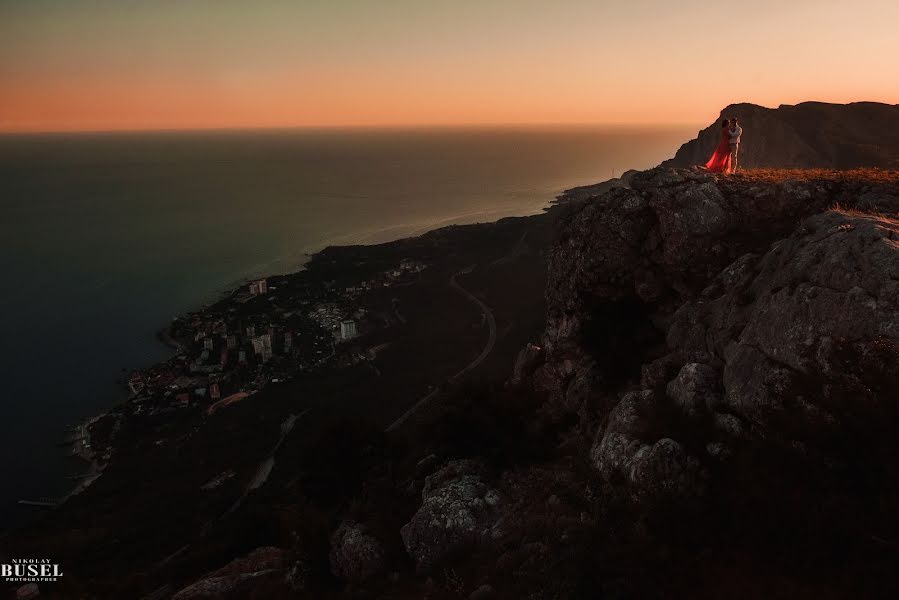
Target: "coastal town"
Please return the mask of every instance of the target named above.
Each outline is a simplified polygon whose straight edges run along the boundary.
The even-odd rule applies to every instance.
[[[174,319],[169,328],[159,334],[160,339],[177,352],[167,361],[131,372],[127,378],[128,400],[113,410],[76,426],[66,443],[73,443],[72,453],[91,464],[91,471],[73,493],[77,492],[96,477],[110,458],[111,441],[123,418],[167,418],[180,411],[209,415],[251,396],[269,384],[287,381],[302,372],[311,372],[332,365],[350,364],[375,356],[379,348],[349,351],[351,344],[379,327],[378,319],[371,319],[359,300],[366,292],[413,283],[428,266],[422,261],[402,258],[394,267],[379,271],[349,285],[338,285],[336,281],[302,280],[290,275],[252,280],[211,305]]]
[[[427,265],[407,259],[402,261],[394,268],[351,286],[339,287],[330,282],[297,286],[284,277],[255,280],[210,307],[175,319],[164,337],[178,352],[170,360],[147,369],[133,371],[128,381],[134,414],[159,414],[196,406],[210,413],[253,394],[267,384],[288,380],[297,373],[320,368],[337,356],[342,345],[371,330],[376,324],[356,301],[365,291],[399,285],[415,280]]]

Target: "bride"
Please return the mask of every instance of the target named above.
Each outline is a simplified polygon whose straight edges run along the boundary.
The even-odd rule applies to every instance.
[[[721,139],[714,153],[705,166],[709,171],[719,173],[729,173],[731,169],[730,135],[729,133],[730,121],[726,119],[722,122]]]

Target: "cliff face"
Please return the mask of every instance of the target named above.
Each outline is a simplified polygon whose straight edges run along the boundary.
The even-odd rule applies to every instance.
[[[618,382],[639,377],[640,360],[649,361],[665,348],[664,335],[682,304],[697,297],[721,271],[748,253],[763,254],[772,243],[788,237],[802,219],[834,206],[889,213],[899,210],[899,191],[890,176],[880,181],[863,173],[848,172],[842,175],[813,171],[760,174],[717,179],[713,176],[692,171],[659,168],[632,177],[630,189],[617,189],[583,204],[568,219],[551,254],[547,295],[547,327],[544,338],[548,361],[535,375],[542,388],[549,391],[551,412],[585,415],[586,391],[595,387],[590,382]]]
[[[686,167],[705,164],[719,141],[721,121],[726,118],[738,117],[744,130],[740,154],[740,165],[747,167],[814,168],[896,167],[899,163],[899,106],[867,102],[842,105],[813,102],[807,102],[796,105],[783,105],[774,110],[751,104],[735,104],[724,109],[716,122],[700,132],[697,138],[684,144],[672,159],[661,164],[666,167]]]
[[[677,518],[707,554],[737,547],[740,560],[761,561],[782,551],[808,555],[810,571],[791,580],[801,597],[829,578],[826,569],[883,577],[880,560],[896,560],[896,553],[886,548],[869,565],[835,566],[827,557],[846,552],[881,552],[863,539],[865,530],[898,531],[899,522],[882,508],[897,501],[899,415],[899,172],[762,172],[719,179],[694,171],[660,168],[633,176],[630,189],[616,189],[582,204],[566,221],[550,258],[544,362],[534,369],[533,385],[547,393],[543,414],[551,422],[572,424],[589,443],[588,461],[608,499],[616,498],[643,519],[661,518],[665,530]]]

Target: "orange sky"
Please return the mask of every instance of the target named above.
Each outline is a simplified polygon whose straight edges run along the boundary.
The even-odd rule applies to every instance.
[[[887,64],[899,53],[899,2],[883,0],[757,0],[751,5],[712,5],[696,1],[631,0],[627,2],[502,0],[410,1],[333,0],[329,2],[212,0],[135,2],[123,0],[0,0],[0,131],[32,131],[234,127],[542,123],[708,123],[729,103],[747,101],[769,106],[811,100],[839,102],[866,100],[899,103],[899,79]]]

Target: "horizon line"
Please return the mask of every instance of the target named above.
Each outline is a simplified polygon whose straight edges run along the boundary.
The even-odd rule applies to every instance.
[[[622,121],[602,122],[586,121],[588,122],[522,122],[472,123],[358,124],[293,125],[257,125],[178,127],[140,127],[65,129],[0,129],[0,136],[88,134],[166,133],[224,133],[290,131],[404,130],[491,129],[566,128],[650,129],[694,127],[704,127],[701,123],[684,121],[660,122],[654,123]]]

